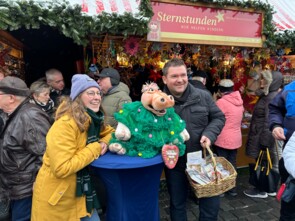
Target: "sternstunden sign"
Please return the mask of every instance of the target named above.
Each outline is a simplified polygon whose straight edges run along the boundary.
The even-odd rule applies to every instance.
[[[222,9],[211,8],[200,6],[185,5],[172,3],[158,2],[151,2],[154,14],[149,24],[150,30],[147,37],[148,41],[181,43],[204,44],[238,46],[253,47],[262,47],[262,23],[263,13]]]

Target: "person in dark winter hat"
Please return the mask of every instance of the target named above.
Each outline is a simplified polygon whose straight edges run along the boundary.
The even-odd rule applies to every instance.
[[[112,68],[104,68],[99,75],[99,79],[97,81],[104,95],[102,102],[102,106],[105,112],[107,113],[106,118],[106,123],[110,125],[116,129],[117,123],[118,122],[114,119],[113,114],[121,109],[123,105],[124,104],[132,101],[129,95],[130,94],[130,90],[127,85],[122,82],[120,82],[120,75],[118,71],[116,69]]]
[[[109,78],[110,80],[111,85],[114,86],[118,85],[120,82],[120,75],[119,73],[116,69],[112,68],[104,68],[100,74],[99,73],[99,78]]]
[[[192,70],[192,77],[190,81],[189,79],[189,83],[190,83],[195,87],[206,91],[211,94],[209,90],[206,87],[207,76],[206,72],[201,70],[198,70],[195,68],[190,69]]]
[[[194,70],[193,75],[192,73],[192,77],[198,77],[207,78],[207,75],[205,71],[199,70]]]
[[[100,92],[100,88],[97,82],[91,78],[87,75],[83,74],[75,74],[72,78],[72,84],[71,88],[70,97],[72,101],[75,100],[78,95],[87,89],[91,87],[94,87],[99,89]]]
[[[25,82],[21,79],[16,77],[8,76],[1,81],[0,82],[0,91],[4,94],[10,94],[23,97],[27,97],[30,96],[31,93]]]
[[[30,91],[24,81],[16,77],[6,76],[0,83],[0,107],[3,111],[3,115],[5,119],[4,127],[1,132],[0,141],[0,153],[1,157],[0,168],[1,168],[0,179],[1,187],[10,201],[11,220],[30,220],[31,216],[32,198],[33,185],[37,174],[42,162],[42,158],[45,151],[46,143],[46,135],[50,126],[49,116],[37,106],[34,104],[30,103]]]

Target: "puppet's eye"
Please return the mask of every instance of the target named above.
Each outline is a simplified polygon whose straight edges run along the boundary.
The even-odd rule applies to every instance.
[[[149,91],[154,91],[154,89],[152,88],[150,88]]]

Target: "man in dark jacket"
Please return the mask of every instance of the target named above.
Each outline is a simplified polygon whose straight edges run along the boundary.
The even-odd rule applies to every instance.
[[[49,119],[48,115],[37,106],[29,102],[30,91],[24,81],[18,78],[7,76],[0,83],[0,107],[7,116],[2,132],[0,134],[0,185],[11,200],[11,212],[12,220],[18,220],[29,221],[31,213],[33,183],[34,183],[37,173],[42,163],[42,159],[46,144],[45,138],[50,125]]]
[[[187,70],[183,61],[179,59],[173,59],[166,63],[163,69],[163,81],[165,85],[164,92],[173,96],[175,100],[175,110],[186,123],[186,128],[190,135],[190,139],[186,143],[186,153],[202,150],[207,145],[209,146],[214,143],[218,135],[221,131],[225,122],[225,116],[215,104],[210,94],[202,90],[195,88],[190,84],[188,82]],[[189,185],[185,171],[186,167],[187,155],[185,154],[184,156],[180,157],[174,169],[165,168],[165,173],[168,190],[170,197],[170,213],[171,221],[187,221],[186,208],[186,200],[188,195]],[[207,220],[217,220],[220,202],[219,196],[204,198],[199,198],[199,209],[200,213],[199,218],[200,221]]]

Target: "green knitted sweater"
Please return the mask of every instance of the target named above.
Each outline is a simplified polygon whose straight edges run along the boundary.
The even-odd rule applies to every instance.
[[[115,138],[114,133],[110,143],[120,143],[126,150],[126,154],[130,156],[140,156],[144,158],[151,158],[160,153],[164,144],[175,144],[179,149],[180,157],[185,153],[185,146],[184,141],[180,135],[180,134],[185,128],[185,122],[175,113],[174,108],[168,108],[166,114],[160,117],[155,115],[151,112],[144,108],[141,102],[137,101],[136,102],[128,103],[124,105],[122,110],[114,114],[115,119],[128,127],[131,133],[131,138],[127,141],[122,141]]]

